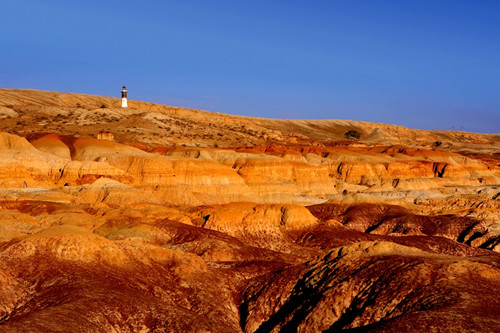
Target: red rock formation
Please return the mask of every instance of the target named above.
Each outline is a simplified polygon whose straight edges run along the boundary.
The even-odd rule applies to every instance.
[[[500,136],[446,131],[418,131],[396,126],[348,121],[272,120],[233,116],[131,101],[127,110],[99,106],[116,104],[112,98],[35,91],[0,89],[0,116],[4,132],[0,132],[0,332],[296,332],[380,331],[387,332],[500,332],[500,282]],[[110,128],[116,141],[95,139],[95,128]],[[360,142],[344,141],[345,132],[360,132]]]
[[[245,290],[243,303],[240,307],[242,327],[245,332],[295,331],[334,332],[344,330],[371,332],[398,332],[423,331],[427,332],[450,331],[496,331],[500,329],[499,303],[494,295],[500,291],[500,262],[497,256],[491,258],[446,256],[431,254],[413,248],[378,241],[359,243],[339,248],[314,261],[302,265],[294,266],[255,279]]]

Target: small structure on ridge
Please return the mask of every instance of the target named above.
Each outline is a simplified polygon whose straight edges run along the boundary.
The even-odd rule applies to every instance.
[[[97,139],[104,140],[114,141],[114,134],[112,132],[106,131],[100,131],[97,136]]]
[[[126,108],[128,107],[127,98],[127,92],[128,92],[125,85],[122,87],[121,94],[122,99],[121,106],[122,108]]]

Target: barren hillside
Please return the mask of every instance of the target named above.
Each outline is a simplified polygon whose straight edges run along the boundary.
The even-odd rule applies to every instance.
[[[86,137],[96,137],[99,131],[112,131],[117,141],[123,143],[140,143],[148,146],[169,145],[174,144],[192,146],[233,146],[275,144],[312,144],[327,145],[332,142],[346,139],[345,134],[350,131],[359,131],[361,141],[369,143],[399,143],[412,146],[432,147],[436,141],[441,142],[440,148],[461,147],[469,144],[484,145],[487,150],[490,144],[500,143],[500,134],[488,135],[462,132],[413,130],[401,126],[345,120],[285,120],[245,117],[130,100],[128,109],[120,109],[120,99],[111,97],[30,90],[8,89],[0,89],[0,115],[3,119],[2,129],[10,133],[25,135],[34,132],[38,133],[43,132]],[[348,118],[347,114],[333,116]]]
[[[4,332],[151,332],[274,332],[407,331],[430,332],[500,332],[500,242],[500,134],[413,130],[399,126],[342,120],[282,120],[242,117],[129,100],[129,109],[119,108],[118,98],[30,90],[0,89],[0,331]]]

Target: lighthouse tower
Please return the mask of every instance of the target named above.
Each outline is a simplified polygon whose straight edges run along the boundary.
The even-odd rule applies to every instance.
[[[121,106],[122,108],[126,108],[128,107],[127,100],[127,92],[128,92],[125,85],[122,87],[121,94],[122,99]]]

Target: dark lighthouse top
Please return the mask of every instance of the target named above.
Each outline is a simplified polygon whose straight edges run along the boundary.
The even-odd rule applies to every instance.
[[[127,92],[128,92],[125,85],[122,87],[121,94],[122,94],[122,98],[127,98]]]

